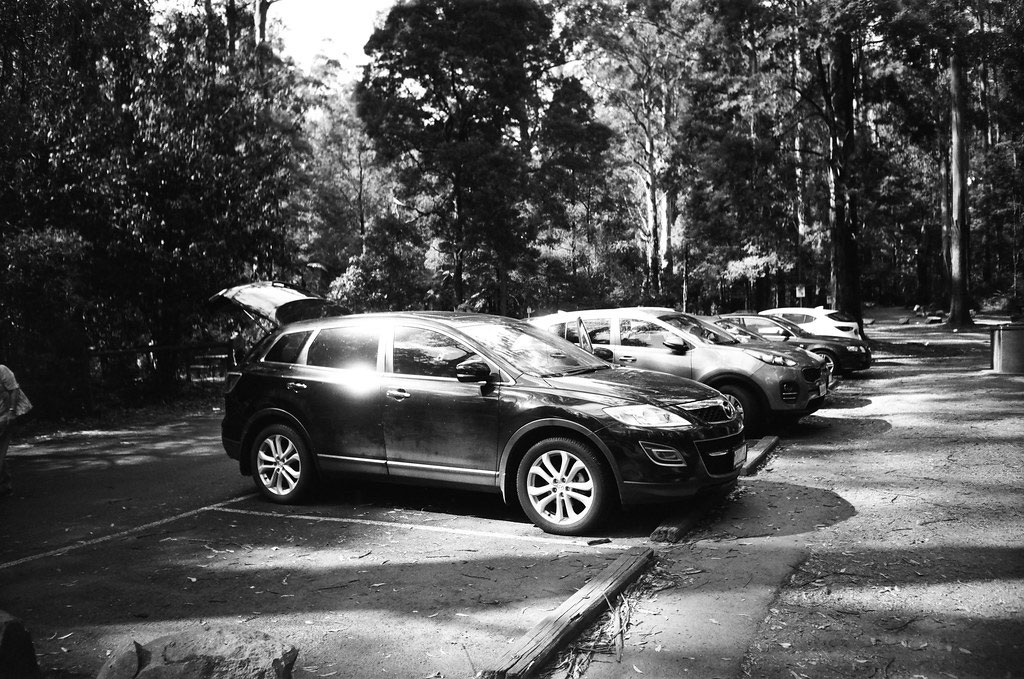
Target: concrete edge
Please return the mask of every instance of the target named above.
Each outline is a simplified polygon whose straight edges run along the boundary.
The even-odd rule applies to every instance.
[[[756,443],[748,448],[747,460],[742,469],[741,476],[749,476],[754,474],[758,466],[763,462],[767,455],[775,449],[778,445],[780,440],[778,436],[768,436],[762,438]]]
[[[677,543],[687,534],[693,531],[712,507],[723,500],[724,495],[716,492],[705,496],[701,497],[678,512],[668,517],[652,533],[649,539],[653,542]],[[746,461],[741,469],[740,476],[752,476],[768,455],[778,446],[780,440],[778,436],[766,436],[749,446]]]
[[[477,679],[529,679],[536,676],[551,659],[598,617],[623,590],[638,579],[654,562],[655,551],[648,547],[635,547],[626,552],[562,604],[516,641],[495,663],[492,669],[481,670],[476,674]]]

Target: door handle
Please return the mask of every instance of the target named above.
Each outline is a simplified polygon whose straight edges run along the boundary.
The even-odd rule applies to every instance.
[[[289,391],[296,392],[300,392],[308,388],[308,385],[298,382],[289,382],[286,386]]]
[[[637,359],[635,357],[629,356],[623,356],[618,359],[619,362],[624,363],[636,363]]]
[[[404,389],[389,389],[385,392],[387,396],[397,401],[402,401],[410,397],[412,395]]]

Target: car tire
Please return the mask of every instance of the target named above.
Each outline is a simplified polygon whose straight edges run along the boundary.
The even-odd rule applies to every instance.
[[[750,388],[736,384],[726,384],[715,387],[721,392],[732,399],[734,404],[742,411],[745,431],[748,435],[760,432],[764,424],[763,409],[757,395]]]
[[[818,350],[813,353],[825,359],[826,363],[831,369],[831,374],[835,375],[839,375],[841,371],[839,365],[837,356],[829,350]]]
[[[270,501],[281,504],[293,504],[302,501],[309,493],[315,482],[315,472],[312,457],[303,438],[291,427],[281,424],[276,424],[267,427],[261,431],[254,441],[251,451],[251,466],[253,479],[259,492]]]
[[[567,438],[549,438],[536,443],[527,451],[518,468],[517,477],[517,493],[521,506],[529,518],[545,532],[560,535],[582,535],[591,531],[601,523],[613,502],[613,493],[609,471],[591,448],[576,440]]]

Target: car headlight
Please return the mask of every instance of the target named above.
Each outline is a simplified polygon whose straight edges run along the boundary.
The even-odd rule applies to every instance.
[[[851,352],[859,353],[863,353],[866,349],[864,347],[857,345],[852,346],[846,347],[847,350]]]
[[[604,412],[618,421],[631,426],[654,428],[672,428],[683,429],[694,428],[694,424],[681,416],[659,407],[650,405],[631,405],[604,408]]]
[[[768,364],[790,367],[794,367],[797,365],[796,361],[787,357],[753,349],[746,348],[742,350],[752,356]]]

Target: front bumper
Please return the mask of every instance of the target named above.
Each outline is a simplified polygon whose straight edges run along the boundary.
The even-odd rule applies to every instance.
[[[840,369],[845,372],[864,370],[868,369],[872,364],[872,356],[869,350],[864,352],[845,352],[840,356],[838,361]]]
[[[662,431],[624,427],[608,428],[601,433],[618,466],[621,476],[619,487],[621,501],[625,504],[637,504],[665,502],[683,499],[735,482],[747,459],[747,446],[742,428],[737,424],[682,432]],[[653,445],[672,447],[681,453],[683,461],[677,464],[658,463],[644,451]]]
[[[804,366],[775,370],[777,371],[761,370],[758,375],[762,377],[762,387],[766,392],[768,408],[772,413],[789,416],[801,416],[809,414],[819,409],[830,390],[830,376],[826,370],[811,366]]]

